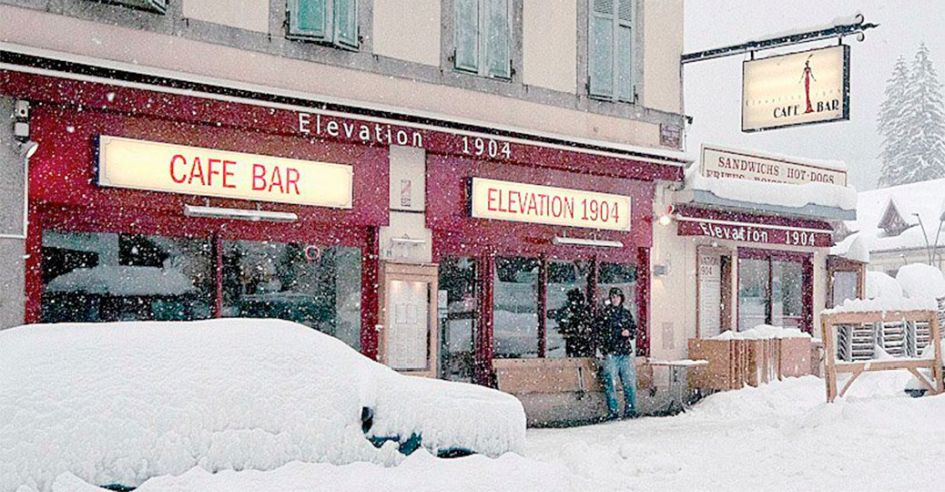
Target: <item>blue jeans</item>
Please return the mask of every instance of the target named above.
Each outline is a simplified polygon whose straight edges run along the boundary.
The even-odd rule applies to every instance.
[[[616,389],[617,380],[619,376],[624,393],[625,405],[624,415],[631,415],[636,413],[636,387],[637,381],[634,356],[630,355],[607,355],[604,360],[603,367],[605,393],[610,417],[616,417],[620,415]]]

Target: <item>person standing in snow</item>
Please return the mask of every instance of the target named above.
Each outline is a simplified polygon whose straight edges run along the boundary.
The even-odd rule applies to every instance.
[[[624,392],[625,406],[623,418],[636,418],[636,387],[635,350],[636,324],[631,314],[624,305],[624,295],[622,289],[614,287],[610,289],[608,299],[602,309],[597,323],[599,347],[603,356],[603,376],[607,403],[609,412],[608,419],[615,419],[620,416],[616,390],[618,379],[621,384]]]

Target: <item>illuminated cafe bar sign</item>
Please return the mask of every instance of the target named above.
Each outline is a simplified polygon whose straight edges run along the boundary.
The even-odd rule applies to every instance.
[[[823,183],[847,186],[847,174],[845,170],[829,167],[825,165],[804,162],[782,157],[766,156],[753,152],[748,152],[703,145],[700,172],[705,177],[725,179],[738,179],[767,182],[794,184]]]
[[[743,69],[742,131],[750,132],[797,125],[828,122],[849,119],[849,46],[841,45],[754,60],[744,61]]]
[[[480,178],[471,178],[471,217],[478,218],[621,231],[629,231],[631,227],[630,216],[631,198],[627,196]]]
[[[100,186],[290,204],[339,208],[352,208],[353,171],[351,166],[324,162],[308,161],[146,141],[104,135],[99,137],[97,182]]]
[[[831,231],[825,230],[821,231],[810,229],[744,223],[680,217],[678,217],[678,233],[682,236],[702,236],[720,240],[726,240],[760,244],[774,244],[792,246],[815,247],[829,247],[833,245]]]

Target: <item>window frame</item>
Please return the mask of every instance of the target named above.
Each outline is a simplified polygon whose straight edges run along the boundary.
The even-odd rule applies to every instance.
[[[299,27],[299,16],[295,14],[301,10],[301,2],[309,0],[286,0],[286,38],[295,41],[303,41],[320,43],[348,51],[360,51],[362,44],[360,14],[360,0],[341,0],[349,3],[350,7],[353,11],[353,25],[354,29],[353,40],[343,39],[339,34],[336,4],[339,0],[316,0],[324,2],[323,24],[320,30],[307,30]]]
[[[741,317],[741,298],[740,294],[741,276],[741,270],[740,261],[744,259],[751,260],[761,260],[765,262],[768,268],[767,283],[765,287],[765,324],[773,324],[772,306],[773,302],[773,263],[776,261],[796,263],[801,267],[802,286],[800,291],[802,295],[801,302],[800,330],[811,334],[813,326],[813,255],[808,253],[800,253],[749,248],[739,248],[735,260],[737,265],[736,270],[735,287],[736,303],[734,327],[736,331],[742,331],[740,327]]]
[[[611,89],[609,93],[593,91],[594,85],[592,81],[592,71],[594,55],[593,46],[594,42],[593,33],[593,25],[595,16],[602,16],[594,10],[594,3],[598,0],[587,0],[586,4],[585,40],[583,49],[586,53],[584,76],[585,93],[591,99],[608,102],[637,104],[640,99],[640,82],[642,78],[639,72],[641,58],[639,48],[640,44],[639,33],[641,32],[639,20],[642,10],[639,0],[612,0],[612,9],[609,16],[611,23],[612,37],[610,51],[610,57]],[[619,34],[621,26],[629,28],[631,44],[629,48],[630,55],[629,68],[629,86],[630,98],[621,97],[619,53]],[[620,6],[623,1],[630,1],[631,18],[628,22],[620,19]]]
[[[453,0],[450,11],[452,31],[450,53],[448,59],[454,72],[478,76],[501,81],[512,81],[516,73],[514,65],[515,41],[515,25],[513,21],[516,9],[516,0],[506,0],[506,23],[508,59],[507,64],[507,74],[495,74],[491,72],[488,40],[489,0],[469,0],[475,3],[477,7],[476,38],[476,68],[460,66],[458,58],[459,44],[459,7],[461,0]]]

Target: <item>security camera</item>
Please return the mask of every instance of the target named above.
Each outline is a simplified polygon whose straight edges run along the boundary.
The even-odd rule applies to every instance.
[[[30,105],[29,101],[23,100],[17,100],[15,104],[15,117],[18,119],[28,119],[29,117]]]
[[[21,156],[25,157],[27,159],[31,158],[35,153],[39,145],[36,141],[28,140],[28,141],[22,142],[18,145],[18,150]]]

